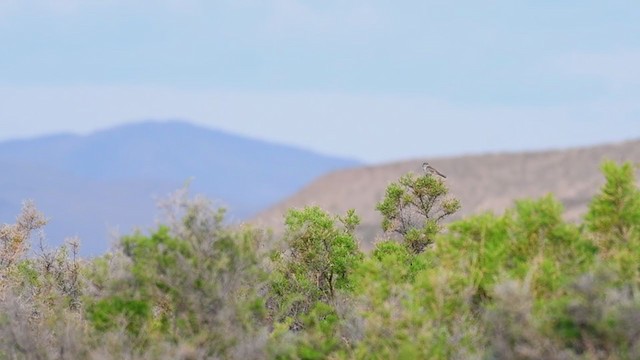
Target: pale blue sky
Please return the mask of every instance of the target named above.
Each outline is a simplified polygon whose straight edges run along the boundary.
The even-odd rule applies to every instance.
[[[640,137],[640,1],[567,1],[396,1],[334,0],[312,1],[290,0],[0,0],[0,140],[63,131],[86,132],[128,122],[149,119],[186,119],[204,125],[336,155],[348,156],[371,162],[462,153],[566,147]]]

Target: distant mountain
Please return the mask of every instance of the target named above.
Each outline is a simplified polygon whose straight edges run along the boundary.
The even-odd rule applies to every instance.
[[[605,181],[599,169],[603,159],[640,163],[640,140],[621,143],[574,149],[529,153],[493,154],[432,159],[427,160],[447,176],[446,182],[451,187],[451,194],[461,200],[462,208],[458,216],[474,214],[485,211],[500,212],[512,205],[515,199],[540,197],[552,192],[565,206],[568,220],[578,220],[585,211],[589,201]],[[375,210],[376,203],[382,199],[386,186],[407,172],[422,173],[421,164],[425,159],[341,170],[321,176],[296,194],[256,216],[253,222],[279,230],[283,228],[283,215],[287,209],[313,204],[335,213],[341,213],[353,207],[362,218],[361,232],[369,243],[364,243],[365,248],[371,246],[371,240],[381,234],[380,228],[381,218]]]
[[[19,210],[21,202],[26,199],[34,199],[39,208],[52,220],[45,230],[52,243],[59,243],[63,237],[77,236],[81,238],[83,254],[90,255],[102,253],[108,246],[108,230],[116,228],[127,234],[134,226],[148,227],[152,225],[155,214],[155,199],[181,187],[191,178],[191,192],[204,194],[227,205],[233,218],[245,218],[293,193],[313,179],[329,171],[358,165],[357,161],[326,156],[296,148],[243,137],[178,121],[164,122],[145,122],[117,127],[84,136],[63,134],[31,139],[0,142],[0,222],[12,222]]]

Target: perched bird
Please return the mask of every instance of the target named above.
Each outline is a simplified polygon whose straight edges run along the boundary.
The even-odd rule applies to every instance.
[[[446,176],[438,171],[438,170],[431,166],[428,162],[424,162],[422,166],[422,167],[424,171],[427,175],[431,175],[436,174],[442,177],[442,178],[446,178]]]

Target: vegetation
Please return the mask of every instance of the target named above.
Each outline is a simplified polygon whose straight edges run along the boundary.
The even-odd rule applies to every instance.
[[[443,180],[430,175],[417,177],[410,173],[400,178],[399,183],[393,183],[388,186],[383,201],[377,205],[377,209],[383,216],[382,227],[384,231],[397,233],[401,235],[406,246],[413,252],[417,254],[423,252],[427,246],[433,244],[435,236],[442,230],[441,221],[459,210],[461,206],[459,201],[454,198],[445,198],[449,191]]]
[[[14,224],[0,226],[0,359],[390,359],[640,359],[640,195],[632,165],[604,162],[602,169],[607,182],[592,201],[582,224],[564,222],[562,205],[553,196],[519,201],[503,214],[480,214],[444,225],[442,221],[461,207],[458,201],[448,196],[447,184],[434,177],[407,175],[389,186],[379,206],[389,238],[379,242],[368,255],[360,251],[356,234],[359,219],[353,210],[339,217],[315,207],[290,210],[285,219],[286,231],[280,240],[256,228],[225,226],[224,213],[202,198],[189,199],[183,190],[168,201],[166,222],[153,231],[124,236],[110,253],[88,261],[77,258],[78,242],[72,241],[57,249],[29,249],[47,220],[28,202]]]

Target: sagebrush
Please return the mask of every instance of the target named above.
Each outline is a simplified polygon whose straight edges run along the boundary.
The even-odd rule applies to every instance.
[[[167,216],[163,224],[148,233],[138,232],[122,237],[110,253],[94,259],[78,259],[78,241],[72,239],[58,249],[47,249],[38,233],[46,224],[46,218],[27,202],[14,224],[0,226],[0,359],[491,359],[640,359],[640,196],[633,165],[604,162],[602,169],[607,182],[593,199],[582,223],[565,222],[562,204],[551,195],[538,199],[523,199],[502,214],[483,213],[446,224],[444,220],[462,205],[450,196],[445,182],[428,176],[407,175],[390,186],[378,206],[389,238],[379,241],[370,253],[361,252],[355,231],[360,220],[353,210],[340,217],[314,207],[291,210],[285,217],[286,230],[281,239],[257,228],[225,224],[223,211],[202,197],[190,198],[181,190],[166,203]]]

